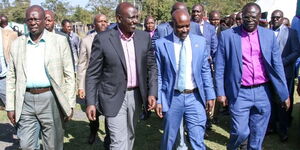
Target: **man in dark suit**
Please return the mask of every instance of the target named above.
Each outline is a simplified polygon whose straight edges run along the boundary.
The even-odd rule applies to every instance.
[[[205,149],[204,141],[205,123],[206,122],[205,107],[207,104],[209,110],[211,110],[214,103],[215,96],[210,69],[208,61],[209,56],[205,42],[206,42],[204,37],[192,34],[189,34],[190,22],[190,17],[187,11],[178,9],[172,14],[172,18],[174,27],[174,32],[164,38],[158,39],[156,42],[156,56],[158,67],[158,87],[159,91],[158,102],[156,109],[157,114],[161,119],[164,115],[164,132],[161,147],[162,150],[172,150],[183,116],[184,119],[190,140],[193,149]]]
[[[289,92],[291,103],[292,104],[293,104],[294,83],[294,79],[295,63],[300,54],[300,46],[298,37],[297,32],[296,30],[286,27],[288,26],[283,25],[283,12],[280,10],[276,10],[272,12],[271,17],[272,30],[273,30],[276,36],[278,41],[284,68],[287,85]],[[291,116],[292,108],[293,108],[291,104],[291,106],[288,112],[287,112],[279,105],[273,101],[272,102],[272,109],[271,122],[271,127],[277,131],[280,137],[280,140],[283,142],[287,140],[288,138],[287,133],[288,127],[292,117]],[[279,126],[278,131],[276,128],[276,123],[278,119]]]
[[[243,23],[241,26],[229,29],[225,31],[221,32],[218,49],[216,55],[216,63],[215,80],[216,84],[217,100],[224,105],[229,105],[229,109],[231,116],[231,125],[230,140],[227,146],[227,149],[232,150],[236,150],[242,142],[248,139],[248,149],[261,150],[264,137],[270,116],[271,110],[270,102],[271,98],[271,91],[274,89],[278,95],[279,101],[286,110],[288,109],[290,104],[289,95],[286,83],[283,66],[281,58],[281,53],[279,49],[275,35],[272,31],[258,26],[261,12],[260,6],[255,3],[249,3],[244,6],[242,11],[243,15]]]
[[[149,35],[147,32],[136,30],[136,25],[138,22],[138,11],[133,5],[127,2],[119,4],[116,9],[116,14],[117,26],[110,30],[97,34],[93,42],[89,65],[86,74],[86,92],[87,108],[86,112],[89,120],[96,120],[96,104],[98,100],[100,109],[106,118],[111,140],[110,149],[113,150],[131,150],[133,147],[135,136],[135,128],[142,107],[148,107],[148,110],[154,109],[156,104],[157,90],[157,68],[154,53],[151,49],[151,40]]]

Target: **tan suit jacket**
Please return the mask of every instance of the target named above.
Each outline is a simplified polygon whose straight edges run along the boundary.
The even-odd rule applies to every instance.
[[[86,71],[89,64],[89,62],[91,51],[93,41],[95,36],[96,36],[97,32],[95,32],[93,33],[88,35],[81,40],[80,44],[80,48],[78,64],[77,81],[78,85],[78,89],[82,89],[85,90],[85,81]]]
[[[75,107],[75,78],[70,50],[66,37],[53,33],[44,30],[44,35],[46,43],[45,48],[45,69],[49,77],[50,82],[54,90],[56,96],[64,114],[65,115],[70,116],[72,110],[70,109]],[[16,123],[19,120],[22,110],[26,88],[26,45],[28,41],[29,35],[23,35],[15,40],[12,45],[10,54],[11,58],[9,64],[9,69],[7,73],[7,79],[6,96],[7,100],[6,111],[15,111]]]
[[[15,31],[0,28],[0,29],[2,33],[2,39],[3,49],[5,61],[8,63],[9,61],[9,54],[12,42],[18,37],[16,32],[13,32]]]

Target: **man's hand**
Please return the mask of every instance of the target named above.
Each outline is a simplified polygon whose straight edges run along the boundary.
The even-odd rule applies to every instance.
[[[89,120],[94,121],[96,120],[96,106],[94,105],[90,105],[88,106],[87,106],[86,110],[86,114]]]
[[[162,109],[162,104],[157,104],[155,109],[156,113],[159,118],[163,118]]]
[[[289,109],[291,104],[290,103],[290,98],[288,97],[289,98],[285,100],[282,104],[282,108],[284,108],[287,112]]]
[[[65,117],[65,121],[70,121],[72,119],[73,115],[73,108],[71,108],[71,114],[69,116]]]
[[[209,114],[214,113],[212,111],[215,104],[215,100],[207,100],[206,105],[206,110]]]
[[[84,99],[85,97],[85,93],[83,89],[78,89],[78,94],[80,99]]]
[[[217,101],[221,103],[223,107],[227,106],[228,105],[228,101],[226,97],[227,96],[218,96],[217,99]]]
[[[15,112],[13,111],[8,111],[7,114],[8,118],[13,125],[17,124],[16,123],[15,118]]]
[[[148,111],[155,109],[156,104],[156,100],[155,96],[148,96]]]

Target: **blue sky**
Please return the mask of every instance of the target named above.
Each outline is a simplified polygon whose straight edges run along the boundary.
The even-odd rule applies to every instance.
[[[85,7],[87,5],[88,1],[89,0],[64,0],[67,1],[71,4],[69,5],[71,5],[75,7],[75,6],[80,5],[81,7]],[[31,0],[31,5],[39,5],[43,2],[45,2],[45,0]]]

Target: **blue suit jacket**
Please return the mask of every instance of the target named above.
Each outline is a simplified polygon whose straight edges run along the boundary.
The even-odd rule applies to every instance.
[[[286,78],[290,78],[289,79],[296,77],[294,76],[295,68],[295,63],[297,59],[300,55],[300,45],[297,33],[297,31],[293,29],[291,29],[283,25],[281,28],[277,37],[277,41],[279,42],[280,51],[282,52],[282,61],[284,66],[285,74]]]
[[[215,27],[209,23],[205,21],[203,25],[203,32],[202,34],[199,26],[199,25],[196,23],[198,26],[199,27],[195,28],[195,32],[197,35],[201,35],[205,37],[207,46],[208,46],[208,51],[209,49],[210,55],[213,59],[217,50],[218,42],[218,41],[215,29]]]
[[[169,111],[168,110],[172,100],[175,85],[176,73],[176,64],[174,48],[174,43],[173,32],[171,34],[163,38],[156,40],[156,57],[158,68],[158,99],[157,103],[162,104],[163,108],[163,112]],[[210,100],[215,99],[215,93],[213,87],[212,78],[210,69],[208,61],[208,54],[206,48],[205,39],[202,37],[197,35],[189,34],[191,40],[192,52],[192,68],[196,86],[197,86],[200,94],[201,102],[205,108],[206,100]]]
[[[227,96],[230,103],[234,103],[238,95],[240,88],[241,84],[242,72],[242,61],[241,38],[241,26],[226,30],[221,32],[218,49],[216,55],[215,77],[216,87],[217,96]],[[268,76],[281,101],[283,101],[287,99],[289,95],[286,83],[284,72],[283,63],[282,65],[281,55],[275,35],[272,31],[258,26],[258,31],[259,39],[264,61],[264,66],[266,70]]]

